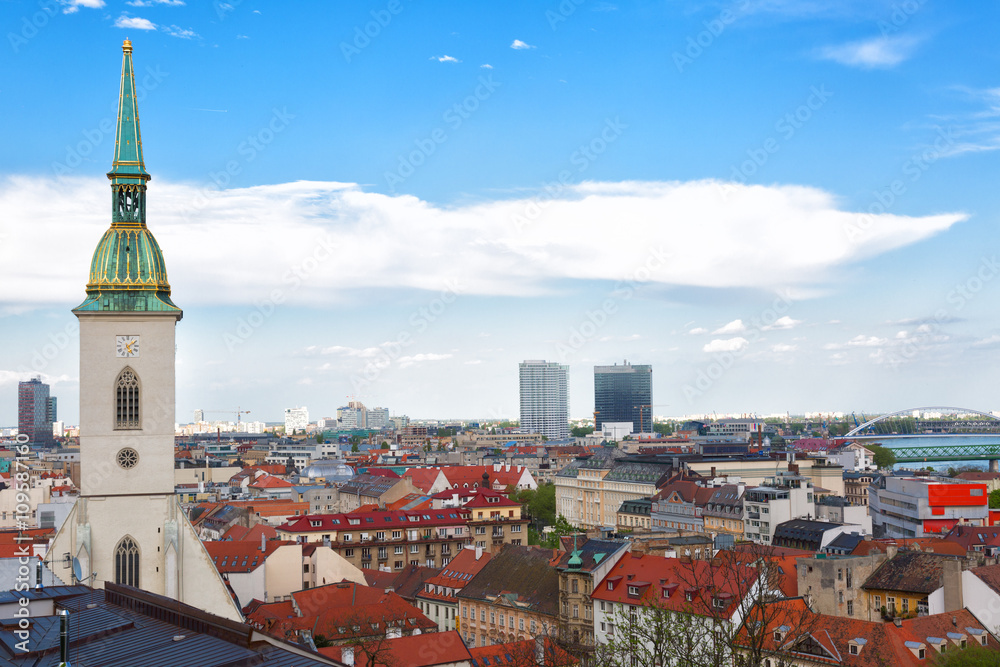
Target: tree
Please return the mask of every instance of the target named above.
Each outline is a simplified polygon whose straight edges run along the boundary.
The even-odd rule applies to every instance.
[[[590,434],[594,432],[594,427],[590,426],[575,426],[570,429],[570,435],[573,437],[583,437]]]
[[[390,445],[387,441],[383,441],[380,446],[380,449],[386,450],[390,449]]]
[[[998,664],[998,652],[972,643],[967,648],[958,650],[950,649],[946,653],[935,654],[932,664],[936,667],[993,667]]]
[[[325,433],[321,431],[316,433],[315,438],[316,443],[321,444],[324,442],[324,437]]]
[[[564,535],[580,532],[575,526],[571,525],[565,517],[561,513],[550,526],[552,530],[541,537],[541,546],[554,549],[559,547],[559,538]]]
[[[873,461],[878,469],[891,468],[896,462],[896,456],[891,450],[879,445],[870,445],[866,446],[873,454]]]
[[[988,494],[989,509],[1000,509],[1000,488],[998,488]]]
[[[653,427],[653,432],[659,435],[668,436],[673,434],[673,424],[668,422],[654,422]]]
[[[357,443],[353,443],[351,446],[351,452],[359,452],[359,446]]]

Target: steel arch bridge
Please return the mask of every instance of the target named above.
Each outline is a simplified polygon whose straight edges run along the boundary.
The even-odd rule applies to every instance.
[[[975,409],[939,406],[932,406],[907,409],[882,415],[859,424],[843,437],[859,440],[887,439],[901,441],[890,446],[898,462],[966,461],[989,460],[992,468],[1000,457],[1000,417]],[[916,446],[902,444],[911,438],[942,438],[932,445]],[[993,442],[961,442],[961,436],[996,436]],[[936,418],[916,418],[913,413],[937,413],[943,416]]]

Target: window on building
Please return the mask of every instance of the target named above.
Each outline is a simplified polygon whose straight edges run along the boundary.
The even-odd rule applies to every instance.
[[[138,377],[130,367],[125,367],[118,376],[116,383],[116,411],[115,430],[141,429],[140,392],[140,387]]]
[[[573,612],[572,616],[574,619],[579,618],[579,605],[574,603],[573,608]]]
[[[139,588],[139,549],[135,541],[129,536],[125,536],[118,544],[115,551],[115,583],[122,584]]]
[[[571,589],[573,594],[577,594],[578,592],[578,580],[574,578],[571,583]]]
[[[852,616],[853,614],[853,601],[848,599],[847,604],[847,612],[848,616]]]

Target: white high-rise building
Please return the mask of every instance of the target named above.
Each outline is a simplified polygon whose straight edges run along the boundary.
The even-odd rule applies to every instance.
[[[300,407],[286,409],[284,414],[285,428],[285,435],[291,435],[300,430],[304,431],[307,427],[309,423],[308,409],[305,407]]]
[[[264,434],[266,427],[266,423],[259,421],[255,421],[251,422],[245,422],[245,432],[248,434]]]
[[[541,360],[528,360],[519,364],[520,392],[520,427],[523,433],[540,433],[550,440],[561,440],[569,437],[569,366]]]

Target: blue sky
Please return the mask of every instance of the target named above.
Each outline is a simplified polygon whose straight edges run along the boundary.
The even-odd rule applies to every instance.
[[[186,312],[178,330],[178,421],[188,421],[193,409],[250,409],[254,419],[279,420],[283,408],[306,404],[312,417],[332,416],[349,395],[412,417],[517,417],[517,363],[528,358],[570,363],[572,416],[585,417],[593,410],[593,365],[625,360],[654,365],[654,414],[893,410],[928,404],[993,409],[994,356],[1000,345],[997,299],[998,191],[994,184],[1000,140],[1000,51],[993,28],[1000,12],[993,3],[784,1],[688,2],[434,2],[313,3],[68,0],[0,3],[0,118],[0,425],[16,422],[16,381],[38,372],[53,383],[66,422],[77,420],[78,343],[69,310],[82,300],[90,256],[109,220],[106,173],[111,163],[122,38],[133,39],[146,165],[151,174],[148,222],[164,250],[175,300]]]

